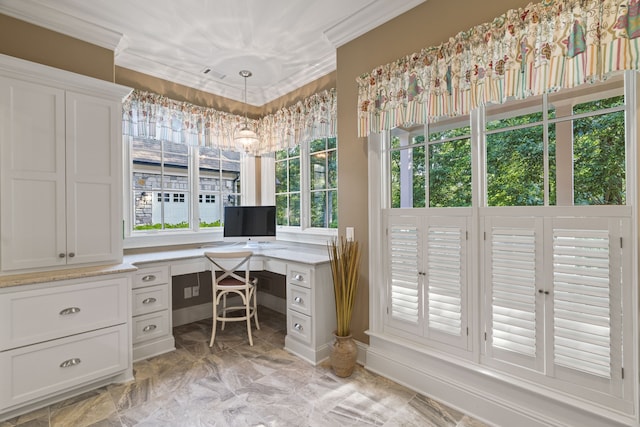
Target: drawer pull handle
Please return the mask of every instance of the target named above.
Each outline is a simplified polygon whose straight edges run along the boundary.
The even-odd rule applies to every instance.
[[[299,330],[297,331],[302,331],[303,327],[300,323],[295,323],[294,325],[294,329]]]
[[[77,358],[72,358],[74,359],[69,359],[63,362],[59,365],[62,368],[66,368],[71,367],[77,365],[81,363],[81,359]]]
[[[299,304],[303,302],[303,299],[300,297],[296,297],[295,296],[294,301]]]
[[[303,275],[300,274],[296,274],[294,277],[295,280],[299,281],[303,281],[304,278]]]
[[[145,326],[142,330],[144,332],[148,332],[156,329],[158,327],[154,324],[153,324]]]
[[[79,312],[82,310],[78,307],[70,307],[60,311],[59,314],[63,316],[74,314]]]
[[[68,257],[72,258],[75,257],[75,253],[74,252],[70,252],[68,255]]]
[[[157,301],[156,298],[152,297],[151,297],[144,299],[142,302],[142,304],[149,304],[153,303]]]
[[[144,282],[147,282],[152,281],[156,279],[156,276],[152,274],[151,275],[147,275],[142,278],[143,283]]]

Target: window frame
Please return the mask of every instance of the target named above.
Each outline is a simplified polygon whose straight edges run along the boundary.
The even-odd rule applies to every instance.
[[[305,141],[299,145],[300,157],[300,226],[287,226],[277,225],[277,231],[278,239],[308,243],[323,244],[330,240],[338,236],[338,228],[329,228],[311,227],[311,186],[310,175],[311,161],[310,156],[316,152],[310,154],[310,144],[317,139],[336,138],[335,148],[325,150],[338,152],[338,142],[337,137],[324,137]],[[273,203],[275,204],[276,194],[275,180],[276,168],[276,153],[268,157],[263,156],[262,161],[270,164],[262,166],[262,178],[263,182],[273,182],[269,189],[272,194]],[[339,178],[337,175],[336,180],[336,195],[339,187]]]
[[[188,165],[189,189],[184,192],[190,193],[189,208],[189,220],[191,225],[190,229],[150,230],[142,232],[133,232],[134,214],[132,203],[132,182],[134,167],[132,161],[132,142],[134,137],[123,135],[123,164],[122,168],[123,180],[123,192],[124,196],[123,205],[123,249],[129,249],[184,244],[204,244],[223,240],[223,227],[213,227],[201,228],[199,218],[199,165],[198,146],[189,146]],[[240,175],[240,200],[245,202],[244,182],[247,178],[247,172],[251,167],[255,167],[255,156],[244,153],[239,155]],[[171,200],[173,200],[173,193],[180,193],[180,191],[168,191]]]

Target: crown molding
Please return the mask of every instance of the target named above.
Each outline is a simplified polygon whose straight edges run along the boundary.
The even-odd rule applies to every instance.
[[[392,1],[384,0],[373,0],[369,4],[332,27],[327,30],[323,33],[330,43],[337,48],[388,21],[390,17],[396,17],[422,3],[427,0],[396,0]]]
[[[23,2],[19,0],[5,0],[0,3],[0,13],[7,15],[26,22],[102,47],[114,51],[119,51],[118,46],[123,38],[123,34],[108,29],[69,15],[49,7],[45,2],[41,1]]]

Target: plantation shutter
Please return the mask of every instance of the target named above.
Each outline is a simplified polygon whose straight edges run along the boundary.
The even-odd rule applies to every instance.
[[[425,272],[426,324],[428,337],[435,340],[460,347],[467,348],[468,341],[467,332],[466,303],[467,293],[466,274],[467,270],[466,241],[466,217],[428,217],[427,220],[425,250],[426,265]]]
[[[485,298],[486,322],[486,352],[490,359],[503,361],[533,369],[542,370],[544,361],[543,354],[543,313],[540,306],[536,303],[542,281],[542,219],[492,217],[485,220],[485,280],[487,287]]]
[[[419,218],[390,215],[388,219],[388,276],[387,280],[388,290],[387,324],[395,328],[418,335],[422,335],[423,325],[421,282],[419,272],[422,253],[420,245],[420,236],[418,224]]]
[[[556,377],[621,396],[622,392],[622,315],[623,309],[622,286],[622,264],[623,254],[620,221],[615,219],[568,220],[554,219],[552,228],[553,286],[553,344],[551,361]]]

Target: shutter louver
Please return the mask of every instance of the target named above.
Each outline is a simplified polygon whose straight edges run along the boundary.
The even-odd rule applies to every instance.
[[[553,294],[554,314],[554,364],[611,379],[610,342],[610,304],[609,239],[608,230],[577,230],[555,229],[553,237],[553,270],[554,290]]]
[[[390,253],[391,309],[391,317],[415,324],[420,322],[418,265],[419,259],[418,236],[418,229],[416,225],[400,224],[390,225]]]
[[[521,354],[532,358],[536,356],[536,320],[535,316],[536,252],[535,231],[530,229],[504,228],[494,227],[492,231],[491,240],[491,267],[492,305],[492,339],[493,347]]]
[[[428,298],[428,327],[451,335],[460,336],[462,332],[462,268],[461,228],[455,227],[438,227],[430,226],[427,232],[427,264]]]

